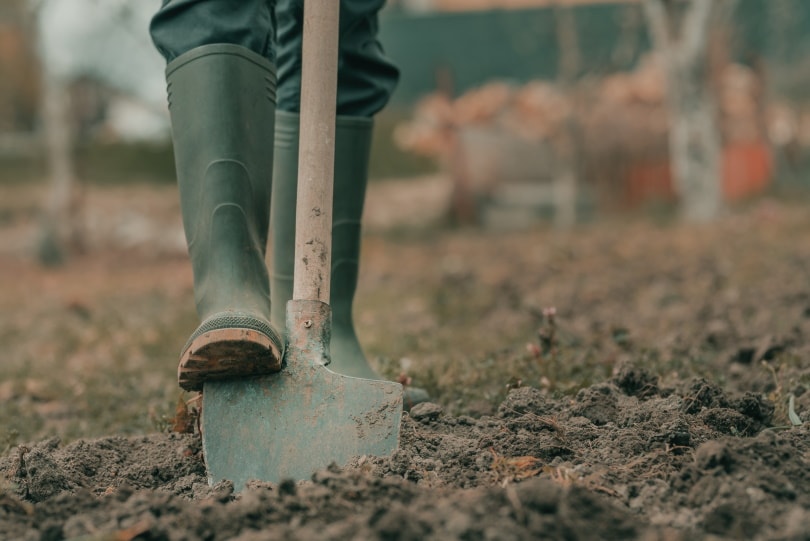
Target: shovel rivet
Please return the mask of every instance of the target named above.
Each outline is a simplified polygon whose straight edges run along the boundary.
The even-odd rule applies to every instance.
[[[313,323],[312,320],[306,320],[304,323],[304,327],[308,329],[309,328],[311,328]]]

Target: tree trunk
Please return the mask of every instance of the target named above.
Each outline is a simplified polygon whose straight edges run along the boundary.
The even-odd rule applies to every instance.
[[[56,74],[54,67],[49,65],[48,55],[44,54],[44,46],[41,39],[41,22],[43,3],[35,1],[30,4],[30,29],[38,46],[41,75],[41,86],[40,109],[45,152],[50,180],[41,223],[39,243],[37,249],[40,262],[47,266],[61,265],[71,251],[78,251],[83,245],[83,232],[78,225],[80,198],[76,179],[73,149],[74,132],[71,120],[71,100],[67,81]]]
[[[797,140],[798,122],[801,116],[800,106],[785,99],[785,89],[781,84],[795,69],[790,60],[795,57],[790,37],[800,35],[802,18],[798,14],[798,2],[807,0],[771,0],[767,5],[767,16],[770,60],[767,71],[767,84],[763,88],[763,102],[776,102],[791,108],[791,113],[794,120],[786,126],[780,123],[787,131],[781,129],[767,138],[770,145],[772,154],[777,162],[776,167],[780,176],[793,183],[801,180],[801,168],[799,167],[802,157],[801,147]],[[763,68],[760,73],[766,72]]]
[[[685,220],[695,222],[707,222],[717,218],[723,207],[722,176],[722,144],[717,118],[717,107],[710,79],[709,52],[710,31],[717,21],[731,13],[737,0],[691,0],[683,5],[683,13],[676,13],[672,3],[665,0],[644,0],[644,7],[654,44],[665,65],[667,81],[667,102],[670,118],[670,154],[673,183],[682,205],[682,214]]]
[[[566,119],[561,133],[557,135],[555,143],[556,157],[555,178],[553,183],[554,211],[554,223],[556,227],[564,229],[575,225],[577,218],[578,183],[579,172],[577,166],[580,151],[578,127],[575,117],[575,112],[572,107]],[[554,9],[556,33],[559,52],[559,84],[565,93],[575,93],[575,85],[581,64],[581,57],[574,10],[569,6],[564,6],[555,1]],[[578,101],[575,95],[573,107],[577,107]]]
[[[47,70],[43,79],[43,97],[42,110],[47,159],[49,168],[50,184],[38,250],[40,261],[46,265],[57,265],[63,262],[67,254],[69,245],[75,232],[72,200],[75,189],[75,178],[71,148],[71,136],[67,87],[48,75]]]
[[[670,103],[671,119],[670,148],[673,176],[677,192],[681,197],[683,216],[688,221],[704,222],[713,220],[719,215],[723,202],[722,192],[721,141],[716,119],[716,107],[710,87],[695,74],[696,65],[689,62],[677,62],[670,66],[669,79],[678,82],[670,85]]]

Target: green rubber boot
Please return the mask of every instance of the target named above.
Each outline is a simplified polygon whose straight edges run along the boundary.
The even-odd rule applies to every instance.
[[[357,284],[361,220],[367,180],[367,171],[373,123],[372,119],[338,116],[336,122],[332,246],[332,262],[330,303],[332,310],[332,329],[330,347],[331,362],[330,369],[344,375],[373,379],[380,379],[367,362],[356,335],[352,318],[352,307]],[[297,190],[299,114],[278,111],[276,118],[274,180],[271,215],[273,237],[272,322],[280,328],[284,327],[286,302],[292,298],[295,236],[295,210]]]
[[[272,151],[266,147],[274,134],[275,93],[275,69],[268,60],[241,46],[226,44],[200,46],[172,61],[166,69],[174,148],[184,227],[193,269],[196,306],[202,322],[183,348],[178,371],[179,385],[186,390],[201,390],[205,381],[265,374],[281,370],[282,342],[270,323],[271,310],[268,275],[264,260],[267,240],[271,191]]]
[[[338,116],[336,121],[332,242],[332,262],[330,303],[332,310],[331,360],[330,369],[340,374],[370,379],[381,379],[369,364],[358,341],[352,317],[353,302],[357,286],[361,237],[361,221],[368,177],[368,166],[374,120],[369,118]],[[286,302],[292,298],[294,265],[296,195],[297,191],[299,120],[298,114],[279,111],[276,116],[274,177],[271,215],[273,236],[272,321],[279,328],[284,328]],[[406,408],[427,399],[427,394],[421,389],[407,388],[405,400]]]

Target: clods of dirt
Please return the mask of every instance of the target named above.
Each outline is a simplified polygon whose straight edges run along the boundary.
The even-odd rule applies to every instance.
[[[696,379],[662,390],[657,377],[635,366],[624,366],[613,379],[590,386],[573,397],[556,398],[530,386],[513,389],[492,416],[474,417],[449,415],[438,404],[422,403],[403,417],[401,446],[391,457],[358,457],[343,469],[334,465],[315,474],[309,482],[253,483],[236,495],[229,483],[208,487],[198,436],[165,433],[135,438],[119,437],[78,441],[63,447],[55,439],[17,448],[0,460],[0,538],[26,540],[96,539],[154,540],[397,539],[689,539],[714,535],[722,538],[805,539],[810,525],[810,441],[807,424],[780,431],[768,428],[775,408],[767,399],[753,393],[729,394],[708,380]]]

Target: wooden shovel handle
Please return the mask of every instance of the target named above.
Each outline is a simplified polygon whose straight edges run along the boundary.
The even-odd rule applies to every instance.
[[[293,300],[317,300],[328,304],[330,297],[332,211],[337,80],[337,61],[340,1],[336,0],[305,0],[304,5],[300,130],[296,219],[296,235]]]

